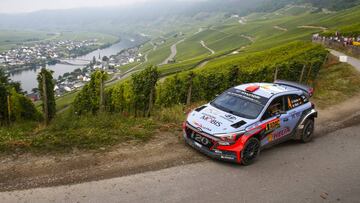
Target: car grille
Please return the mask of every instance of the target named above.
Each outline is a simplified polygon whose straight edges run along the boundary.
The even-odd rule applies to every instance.
[[[187,138],[192,140],[203,146],[204,146],[210,149],[211,148],[214,146],[214,140],[213,140],[209,138],[204,136],[198,132],[188,127],[187,126],[185,130]]]

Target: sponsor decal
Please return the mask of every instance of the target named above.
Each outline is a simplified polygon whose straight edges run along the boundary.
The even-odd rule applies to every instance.
[[[236,119],[236,117],[234,115],[228,114],[224,116],[226,120],[233,121],[237,120]]]
[[[219,115],[220,113],[220,112],[214,109],[208,108],[206,112],[211,113],[209,114]],[[203,112],[203,114],[204,114],[204,113]]]
[[[201,124],[195,121],[193,123],[196,127],[202,129],[200,130],[204,129],[209,131],[213,131],[211,129],[206,127],[207,126],[204,126]]]
[[[219,116],[224,119],[227,120],[227,121],[232,122],[232,123],[238,119],[234,115],[231,114],[221,115],[221,112],[218,111],[214,109],[209,109],[206,111],[207,113],[202,113],[203,115],[210,116],[209,114],[216,115],[216,116]],[[208,115],[207,113],[209,113]]]
[[[273,134],[273,138],[274,140],[279,139],[289,134],[290,133],[290,129],[287,127],[282,130],[278,132]]]
[[[298,112],[294,113],[291,115],[292,119],[295,119],[300,117],[301,116],[301,112]]]
[[[242,98],[249,100],[255,103],[261,104],[262,105],[266,105],[266,104],[268,100],[267,98],[261,96],[248,92],[243,91],[241,90],[237,90],[236,88],[235,92],[228,92],[228,94]]]
[[[218,127],[219,127],[223,124],[221,122],[217,121],[215,117],[208,115],[204,115],[200,117],[202,119]]]
[[[261,146],[263,146],[273,141],[274,139],[273,134],[268,134],[267,136],[263,138],[261,142]]]
[[[269,123],[266,124],[266,131],[272,131],[278,128],[280,128],[280,119],[278,118],[274,120],[269,122]]]

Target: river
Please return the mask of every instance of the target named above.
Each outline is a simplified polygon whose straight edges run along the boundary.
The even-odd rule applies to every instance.
[[[74,71],[76,69],[85,67],[94,56],[97,58],[100,56],[110,56],[116,54],[122,50],[136,46],[139,42],[124,38],[119,42],[107,48],[103,49],[96,50],[90,53],[83,56],[78,57],[74,59],[64,60],[72,64],[77,64],[75,65],[60,64],[53,65],[49,65],[46,67],[54,72],[53,77],[56,79],[65,73]],[[21,71],[15,73],[11,73],[10,76],[11,80],[14,81],[20,82],[23,90],[31,93],[33,88],[37,87],[37,74],[40,72],[40,68],[36,69],[32,69]]]

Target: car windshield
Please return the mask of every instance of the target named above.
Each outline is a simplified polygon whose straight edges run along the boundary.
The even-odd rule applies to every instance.
[[[249,119],[254,119],[258,117],[258,116],[261,112],[264,106],[260,104],[258,104],[247,99],[239,97],[233,94],[230,93],[232,92],[228,92],[221,95],[212,102],[211,101],[211,105],[224,111],[238,116],[241,117]]]

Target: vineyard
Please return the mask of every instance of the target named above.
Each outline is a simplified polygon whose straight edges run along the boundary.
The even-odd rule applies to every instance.
[[[259,82],[272,82],[275,78],[310,83],[315,79],[320,69],[326,58],[328,52],[320,46],[302,42],[295,42],[280,47],[265,51],[251,54],[245,54],[240,57],[229,58],[228,60],[213,61],[205,68],[201,68],[189,71],[185,71],[169,77],[162,83],[157,83],[159,76],[159,72],[156,67],[150,66],[138,74],[136,74],[129,80],[107,90],[105,96],[105,109],[110,112],[115,113],[123,113],[127,115],[131,114],[135,116],[149,116],[154,108],[169,107],[178,104],[188,104],[199,101],[208,101],[214,98],[218,94],[229,88],[242,83]],[[86,94],[88,87],[95,87],[91,81],[82,91],[75,100],[74,106],[77,113],[88,112],[96,113],[99,109],[100,103],[100,99],[96,99],[99,91],[94,90],[92,95]],[[87,105],[80,105],[85,102]],[[87,98],[83,95],[89,95]],[[303,75],[301,79],[299,75]]]

